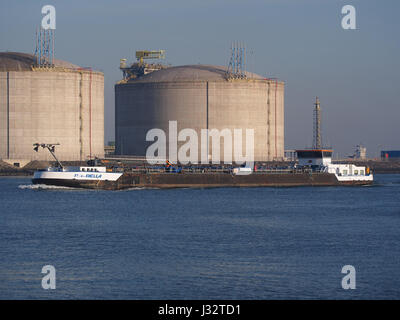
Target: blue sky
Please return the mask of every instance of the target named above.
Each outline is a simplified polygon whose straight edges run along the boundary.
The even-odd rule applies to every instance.
[[[227,65],[229,58],[229,45],[234,40],[243,40],[253,54],[248,53],[247,69],[265,76],[276,77],[285,81],[285,144],[287,149],[309,146],[312,140],[312,109],[315,96],[320,96],[323,113],[323,140],[334,147],[341,157],[350,154],[356,144],[363,143],[367,148],[368,156],[375,157],[380,149],[400,149],[400,101],[399,97],[400,53],[400,2],[396,0],[245,0],[155,0],[137,1],[107,0],[85,1],[56,1],[2,0],[0,4],[0,51],[34,52],[35,29],[40,23],[42,5],[50,4],[55,5],[57,16],[56,45],[56,57],[83,66],[90,66],[104,72],[105,76],[106,141],[114,139],[114,85],[122,76],[118,68],[120,58],[134,59],[134,51],[141,49],[165,49],[167,56],[166,62],[175,65],[202,63],[206,64]],[[341,8],[348,4],[355,6],[357,14],[357,30],[342,30],[341,25]]]

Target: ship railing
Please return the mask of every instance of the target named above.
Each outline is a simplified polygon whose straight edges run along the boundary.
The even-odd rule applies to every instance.
[[[188,167],[172,168],[168,169],[164,167],[134,167],[132,168],[124,168],[126,169],[119,168],[115,171],[120,172],[145,173],[160,173],[173,174],[181,172],[187,174],[212,173],[219,174],[223,173],[228,174],[232,174],[234,167],[217,168],[207,167]],[[254,174],[285,174],[292,173],[290,174],[319,173],[323,173],[327,171],[323,168],[318,169],[304,168],[281,168],[258,168],[251,173]]]

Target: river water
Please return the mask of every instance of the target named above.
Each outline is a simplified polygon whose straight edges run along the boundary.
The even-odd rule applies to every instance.
[[[363,187],[233,188],[160,190],[156,189],[135,189],[123,191],[96,191],[32,186],[29,178],[0,178],[0,299],[7,299],[400,299],[400,175],[375,175],[375,186]],[[44,290],[41,284],[43,275],[41,271],[44,265],[52,265],[56,270],[56,290]],[[356,271],[356,289],[344,290],[341,285],[343,265],[353,265]]]

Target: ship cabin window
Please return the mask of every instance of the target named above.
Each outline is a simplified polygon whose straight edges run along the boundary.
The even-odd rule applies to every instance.
[[[364,172],[364,170],[360,170],[360,175],[365,175]]]
[[[354,175],[358,175],[358,170],[354,170]]]
[[[348,174],[348,170],[343,170],[343,175],[347,175]]]
[[[332,151],[320,150],[298,150],[297,153],[298,158],[309,159],[316,159],[314,158],[320,159],[324,157],[331,157],[332,155]]]
[[[82,168],[82,171],[85,171],[85,168]]]
[[[299,158],[322,158],[322,152],[320,151],[297,151],[298,157]]]

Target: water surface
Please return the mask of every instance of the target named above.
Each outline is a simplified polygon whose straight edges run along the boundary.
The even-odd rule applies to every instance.
[[[198,189],[99,191],[73,189],[41,188],[32,185],[29,178],[0,178],[0,299],[311,299],[400,299],[400,175],[376,175],[376,186],[367,187],[230,188]],[[56,290],[45,290],[41,288],[42,267],[49,264],[57,268]],[[342,267],[349,264],[356,268],[356,290],[341,289]]]

